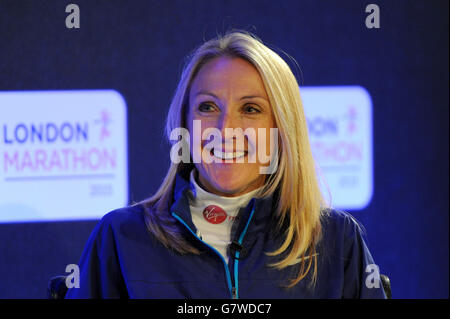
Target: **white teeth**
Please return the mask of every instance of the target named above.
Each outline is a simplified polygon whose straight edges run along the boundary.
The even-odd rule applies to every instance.
[[[214,149],[214,156],[219,158],[222,159],[226,160],[238,158],[245,156],[245,152],[244,151],[232,152],[223,152],[217,149]]]

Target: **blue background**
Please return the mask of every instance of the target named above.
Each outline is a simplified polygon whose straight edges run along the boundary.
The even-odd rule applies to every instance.
[[[374,168],[374,195],[367,209],[350,212],[366,227],[368,244],[381,271],[391,278],[393,298],[448,298],[448,218],[449,212],[448,183],[449,96],[448,1],[401,0],[391,1],[343,1],[339,0],[257,1],[242,0],[222,1],[185,0],[175,1],[0,1],[0,91],[90,89],[115,89],[124,96],[128,107],[129,174],[130,202],[142,200],[151,194],[161,182],[169,162],[168,145],[161,141],[166,112],[180,74],[184,57],[203,41],[231,28],[242,28],[256,33],[265,43],[285,51],[296,59],[302,69],[298,74],[302,86],[361,85],[370,92],[373,103]],[[44,298],[48,279],[64,272],[67,264],[77,263],[87,239],[97,221],[0,224],[0,298]],[[65,6],[70,3],[79,4],[81,14],[81,29],[65,28]],[[370,3],[378,3],[381,13],[381,29],[365,28],[365,7]],[[61,211],[72,203],[61,201]]]

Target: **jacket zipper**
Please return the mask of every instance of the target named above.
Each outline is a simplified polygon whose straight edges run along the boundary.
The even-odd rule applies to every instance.
[[[239,289],[238,282],[239,284],[238,275],[238,267],[240,252],[236,250],[235,254],[234,265],[234,276],[235,282],[234,291],[234,295],[233,299],[239,299]],[[254,204],[250,215],[248,219],[245,227],[240,236],[238,240],[239,245],[242,245],[243,240],[249,226],[251,220],[254,214]]]
[[[233,285],[229,269],[227,263],[221,254],[213,247],[205,242],[195,234],[192,230],[184,221],[181,217],[174,212],[172,212],[172,216],[184,225],[198,240],[211,249],[220,257],[223,263],[225,270],[227,281],[227,283],[230,293],[232,299],[239,299],[238,288],[238,264],[239,252],[235,252],[234,269],[234,278],[235,284]],[[243,239],[247,230],[254,213],[254,206],[252,211],[245,227],[238,240],[239,244],[242,244]]]

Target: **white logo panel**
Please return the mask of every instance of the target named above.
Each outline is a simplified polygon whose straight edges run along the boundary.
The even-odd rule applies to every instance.
[[[80,91],[32,91],[0,92],[0,222],[51,221],[55,220],[94,219],[99,218],[110,210],[127,205],[128,197],[126,104],[122,96],[115,90],[84,90]]]
[[[353,210],[362,209],[370,203],[373,191],[372,124],[372,103],[369,93],[363,88],[359,86],[337,86],[335,87],[301,87],[300,91],[307,120],[311,146],[316,163],[324,180],[321,186],[325,199],[331,193],[331,203],[334,208]]]

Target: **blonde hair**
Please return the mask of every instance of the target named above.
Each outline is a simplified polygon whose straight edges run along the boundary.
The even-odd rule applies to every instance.
[[[310,148],[306,121],[297,81],[287,63],[276,53],[263,44],[255,35],[242,31],[233,31],[206,42],[193,52],[184,68],[169,109],[166,127],[166,134],[169,140],[172,130],[179,127],[187,128],[186,123],[190,86],[196,75],[203,65],[214,58],[223,56],[241,58],[251,63],[260,73],[272,108],[279,134],[278,167],[277,171],[266,179],[266,183],[258,197],[268,196],[277,190],[279,195],[275,213],[278,219],[278,226],[276,231],[280,231],[287,224],[284,241],[279,248],[272,252],[266,252],[270,256],[285,255],[284,259],[270,265],[278,270],[300,262],[299,274],[289,282],[288,287],[292,287],[305,277],[313,268],[312,283],[317,280],[317,260],[316,247],[321,237],[321,219],[325,206],[317,181],[315,164]],[[155,194],[150,198],[140,203],[146,207],[145,219],[148,229],[164,245],[180,253],[200,253],[183,236],[169,212],[172,199],[174,184],[177,173],[186,173],[194,167],[191,163],[172,163],[164,180]]]

